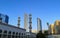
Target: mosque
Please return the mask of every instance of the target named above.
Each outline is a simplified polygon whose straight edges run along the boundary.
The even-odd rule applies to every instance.
[[[19,27],[20,24],[20,20],[19,19],[21,18],[18,18],[18,26],[17,24],[18,27],[17,27],[13,25],[8,24],[9,17],[6,15],[0,14],[0,38],[36,38],[36,34],[31,32],[26,32],[26,29],[22,28]]]

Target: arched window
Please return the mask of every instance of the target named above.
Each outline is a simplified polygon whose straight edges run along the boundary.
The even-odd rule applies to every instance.
[[[19,33],[19,37],[21,34],[22,33]]]
[[[8,34],[8,38],[11,38],[11,31],[9,31]]]
[[[7,38],[7,30],[4,30],[3,34],[3,38]]]
[[[0,33],[2,33],[2,30],[0,28]]]
[[[14,35],[15,33],[16,32],[11,33]]]
[[[9,31],[8,34],[11,34],[11,31]]]
[[[3,30],[5,31],[2,33],[7,34],[7,30]]]

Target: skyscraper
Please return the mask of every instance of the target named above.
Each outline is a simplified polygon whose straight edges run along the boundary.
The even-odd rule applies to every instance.
[[[3,24],[4,23],[8,24],[9,18],[8,16],[0,13],[0,20]]]
[[[28,14],[25,13],[24,16],[24,30],[25,28],[28,33]]]
[[[38,33],[40,30],[42,33],[42,28],[41,19],[39,18],[37,18],[37,29]]]

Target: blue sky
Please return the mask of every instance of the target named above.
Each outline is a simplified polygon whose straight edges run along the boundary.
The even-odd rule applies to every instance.
[[[21,18],[21,27],[24,28],[24,13],[30,14],[31,12],[32,16],[32,25],[33,29],[36,29],[37,27],[37,17],[39,17],[42,21],[42,25],[43,29],[48,29],[47,25],[45,24],[48,22],[51,24],[55,22],[55,20],[60,20],[60,0],[0,0],[0,13],[5,14],[7,14],[9,17],[9,24],[11,24],[17,26],[17,19],[19,15]]]

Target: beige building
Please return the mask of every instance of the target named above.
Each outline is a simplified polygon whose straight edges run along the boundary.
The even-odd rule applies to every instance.
[[[59,26],[60,24],[60,20],[56,20],[54,24],[55,26]]]
[[[55,24],[50,24],[49,29],[49,34],[60,34],[60,20],[57,20],[53,23]]]
[[[37,34],[37,30],[32,30],[32,34],[33,33]]]
[[[49,34],[54,34],[55,33],[54,24],[50,24],[49,30]]]
[[[55,26],[55,34],[60,34],[60,20],[56,20],[54,24]]]

